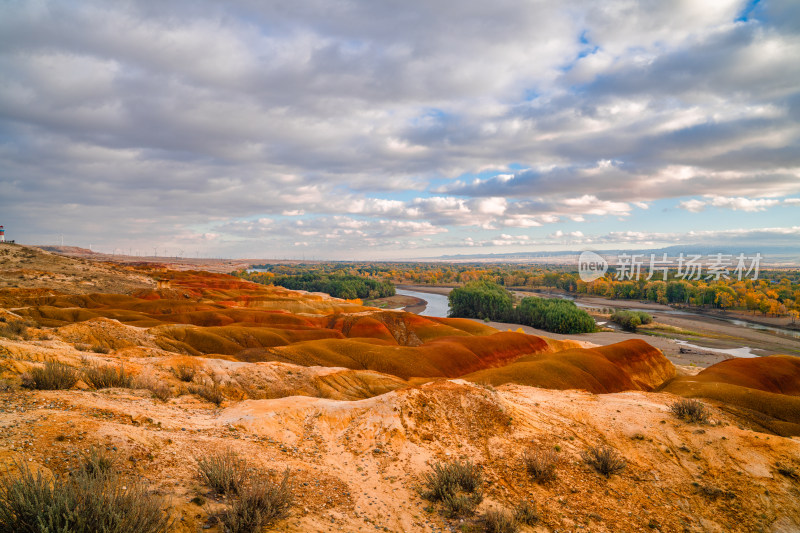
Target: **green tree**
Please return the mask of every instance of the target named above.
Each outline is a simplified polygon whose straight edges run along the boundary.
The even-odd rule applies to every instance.
[[[449,317],[456,317],[501,320],[507,319],[511,311],[513,299],[509,291],[493,282],[483,281],[474,281],[452,290],[448,297],[450,308]]]

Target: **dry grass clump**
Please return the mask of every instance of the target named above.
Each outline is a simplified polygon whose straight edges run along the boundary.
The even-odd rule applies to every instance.
[[[109,455],[98,448],[92,446],[87,453],[82,454],[82,462],[81,467],[87,474],[96,476],[109,474],[113,472],[114,464],[114,459]]]
[[[483,483],[483,477],[479,468],[469,461],[462,462],[455,461],[448,463],[435,463],[432,467],[432,471],[425,474],[423,478],[423,488],[421,492],[422,497],[433,502],[441,502],[447,516],[452,518],[471,515],[483,499],[482,487]]]
[[[192,365],[179,364],[174,368],[173,373],[175,374],[176,378],[183,382],[189,383],[193,381],[196,374],[196,367]]]
[[[122,478],[111,466],[99,468],[85,466],[67,477],[45,478],[40,471],[34,474],[25,462],[16,465],[20,472],[14,475],[7,473],[0,481],[0,533],[49,533],[53,532],[84,533],[102,532],[107,533],[165,533],[170,525],[169,517],[161,510],[161,500],[150,494],[145,486],[136,480]]]
[[[0,317],[0,337],[2,337],[14,340],[19,339],[28,340],[30,337],[27,329],[35,324],[28,321],[17,320],[7,321],[4,317]]]
[[[195,394],[219,407],[225,399],[225,396],[221,387],[217,384],[205,384],[203,385],[191,386],[188,391]]]
[[[78,381],[79,375],[76,369],[63,363],[51,360],[46,362],[43,367],[34,367],[28,372],[22,375],[22,385],[27,388],[39,390],[57,390],[70,389]]]
[[[198,470],[203,481],[219,494],[238,494],[244,486],[247,475],[247,462],[230,449],[210,456],[197,459]]]
[[[150,391],[153,397],[165,402],[173,396],[173,391],[171,386],[166,382],[157,380],[151,376],[140,376],[134,383],[133,387],[139,389],[145,389]]]
[[[556,471],[559,461],[558,455],[554,450],[548,449],[532,449],[526,450],[523,454],[522,459],[526,470],[535,482],[544,483],[556,479]]]
[[[83,378],[86,383],[96,389],[109,388],[130,388],[133,384],[133,379],[131,375],[125,371],[124,366],[120,364],[119,366],[115,367],[111,365],[90,365],[83,369]]]
[[[294,500],[291,490],[290,475],[288,468],[284,473],[282,480],[277,484],[263,474],[257,476],[240,490],[239,496],[231,503],[230,507],[219,516],[221,521],[227,533],[252,533],[257,532],[276,521],[287,516]]]
[[[538,522],[540,518],[533,504],[532,504],[527,500],[523,500],[514,508],[514,517],[517,522],[526,525],[532,525]]]
[[[197,459],[198,471],[202,480],[218,494],[224,494],[232,497],[230,506],[218,516],[227,533],[251,533],[256,532],[287,515],[294,499],[291,489],[290,474],[288,468],[284,473],[282,480],[278,483],[274,482],[263,472],[253,472],[246,461],[230,449],[205,458]]]
[[[617,451],[610,447],[606,446],[599,446],[597,447],[591,447],[582,453],[582,458],[588,465],[593,467],[597,472],[607,477],[620,472],[624,470],[627,465],[626,461]]]
[[[776,463],[776,468],[778,473],[782,475],[795,481],[800,480],[800,475],[794,467],[790,465],[784,465],[780,463]]]
[[[704,404],[696,400],[683,399],[676,402],[670,406],[671,412],[678,418],[691,423],[703,423],[707,422],[710,416],[709,411]]]
[[[516,519],[508,512],[496,509],[491,509],[484,514],[483,518],[486,533],[515,533],[519,530],[519,525]]]

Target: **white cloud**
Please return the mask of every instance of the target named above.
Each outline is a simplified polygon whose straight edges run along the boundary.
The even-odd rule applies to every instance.
[[[0,166],[3,170],[0,212],[17,227],[21,241],[44,242],[59,228],[70,227],[77,244],[148,245],[153,241],[214,243],[220,251],[251,254],[250,237],[291,246],[295,241],[338,253],[346,236],[376,247],[449,232],[457,243],[474,231],[473,242],[521,240],[491,237],[563,223],[608,224],[637,215],[658,199],[675,199],[683,210],[732,209],[749,216],[796,203],[800,190],[800,42],[793,13],[775,2],[760,6],[747,22],[738,21],[744,1],[658,3],[617,0],[571,3],[464,0],[455,10],[449,2],[335,2],[320,9],[316,2],[136,2],[113,3],[88,0],[68,7],[53,1],[0,3]],[[303,217],[303,225],[288,224],[282,217]]]
[[[782,202],[778,199],[770,199],[762,198],[758,199],[739,197],[707,196],[705,200],[693,199],[680,202],[679,207],[692,212],[698,212],[702,211],[708,206],[748,212],[755,212],[764,211],[769,208],[780,204]],[[790,205],[789,198],[783,202]]]

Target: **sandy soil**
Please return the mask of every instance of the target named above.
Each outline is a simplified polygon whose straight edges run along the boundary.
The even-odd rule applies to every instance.
[[[0,463],[9,467],[16,459],[42,470],[60,472],[77,465],[79,453],[94,444],[111,451],[124,471],[148,481],[169,503],[177,532],[220,531],[207,517],[225,504],[199,481],[194,460],[228,448],[238,451],[256,466],[278,472],[290,467],[297,502],[289,517],[268,531],[308,532],[341,531],[443,532],[471,526],[473,521],[448,520],[418,494],[422,477],[432,462],[467,458],[482,466],[487,484],[479,512],[493,508],[511,509],[524,498],[535,502],[541,523],[521,531],[594,531],[598,532],[669,531],[796,531],[800,524],[795,482],[776,473],[775,464],[800,465],[800,441],[745,430],[721,411],[714,410],[714,423],[701,427],[676,421],[668,412],[671,395],[635,392],[599,396],[578,391],[555,391],[508,385],[495,391],[458,381],[438,382],[359,401],[348,402],[302,397],[245,401],[216,408],[186,395],[163,403],[128,389],[0,393]],[[543,485],[535,483],[524,472],[520,454],[530,446],[560,450],[556,481]],[[582,462],[581,451],[598,444],[611,445],[627,459],[627,469],[607,480]],[[197,495],[208,501],[202,508],[190,502]]]
[[[404,311],[418,314],[425,310],[427,303],[425,300],[411,296],[399,295],[395,295],[395,296],[364,301],[364,305],[376,307],[383,309],[401,309]]]
[[[121,293],[130,293],[137,290],[154,288],[156,284],[154,279],[141,273],[102,262],[69,258],[35,248],[0,242],[0,288],[31,288],[53,290],[70,294],[80,294],[96,292]]]

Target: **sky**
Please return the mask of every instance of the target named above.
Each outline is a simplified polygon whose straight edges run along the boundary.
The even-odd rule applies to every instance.
[[[796,246],[800,238],[800,3],[795,0],[634,1],[404,0],[50,1],[0,0],[0,219],[8,238],[30,244],[65,244],[118,253],[282,259],[390,259],[537,251],[659,247],[678,244]]]

